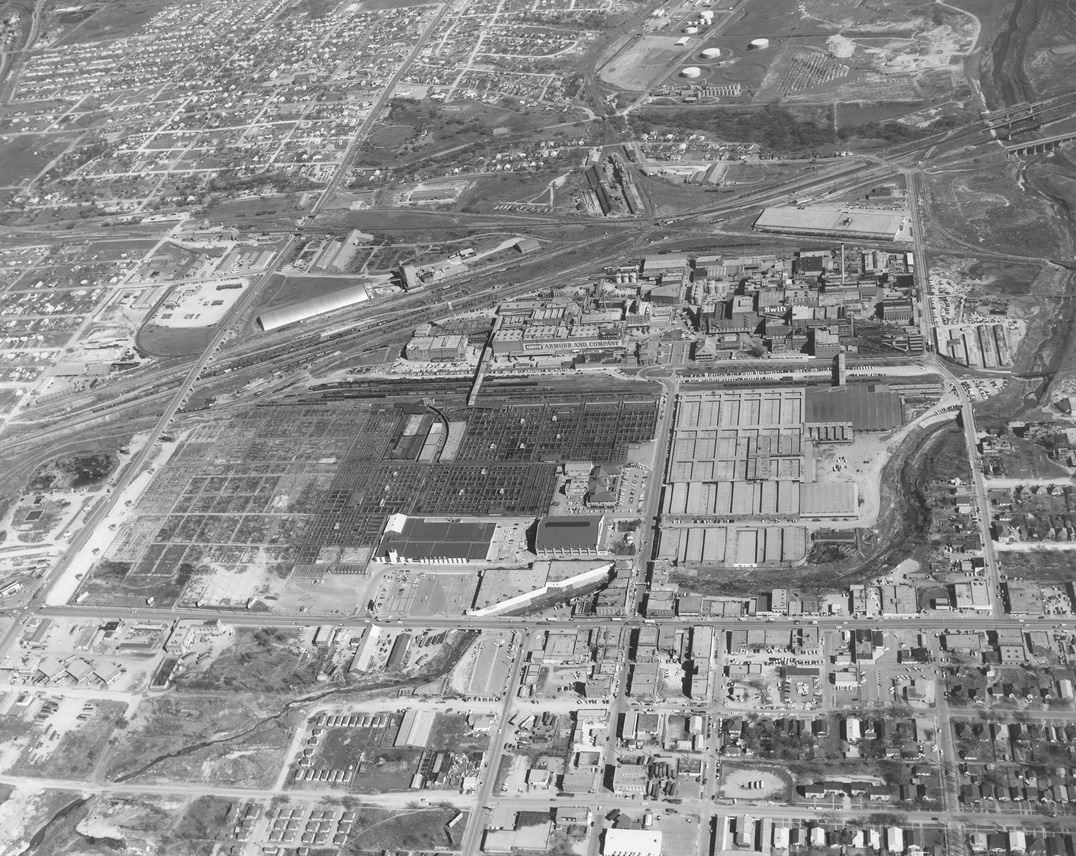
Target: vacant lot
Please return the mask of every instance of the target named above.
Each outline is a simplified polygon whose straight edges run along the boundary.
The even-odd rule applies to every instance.
[[[18,135],[5,142],[0,142],[0,186],[17,186],[33,178],[54,158],[76,139],[77,134],[68,135],[46,136]]]
[[[930,203],[926,232],[941,245],[989,247],[996,251],[1036,259],[1043,257],[1054,258],[1067,253],[1071,239],[1066,232],[1066,224],[1059,220],[1049,202],[1027,190],[1021,183],[1017,165],[1008,161],[983,162],[978,170],[956,174],[930,175],[927,181],[927,193]]]
[[[706,132],[724,141],[732,143],[755,143],[765,152],[827,153],[834,150],[837,142],[833,129],[832,107],[798,107],[790,108],[767,105],[761,108],[749,107],[728,108],[720,107],[652,107],[632,113],[631,123],[636,133],[651,132]]]
[[[579,118],[566,112],[529,115],[498,107],[480,104],[443,104],[427,100],[421,101],[400,98],[393,100],[377,130],[361,147],[355,158],[356,165],[370,167],[401,167],[459,150],[461,157],[473,158],[483,150],[494,151],[504,147],[491,136],[491,130],[504,129],[514,139],[542,127]]]
[[[73,44],[110,39],[117,39],[135,34],[159,11],[176,4],[179,0],[120,0],[101,6],[98,11],[86,18],[65,36],[61,44]]]
[[[313,649],[300,644],[298,631],[268,628],[237,628],[234,644],[205,669],[183,673],[175,680],[176,687],[203,691],[282,692],[310,687],[314,682],[322,663],[324,649]]]
[[[362,807],[343,852],[350,855],[386,852],[393,852],[398,850],[425,851],[453,850],[457,848],[468,821],[466,813],[449,829],[448,824],[454,820],[459,813],[456,809],[448,807],[412,808],[397,812]]]
[[[1072,581],[1073,569],[1076,565],[1076,548],[1072,549],[1016,551],[1001,550],[998,552],[1002,573],[1010,578],[1049,582],[1066,583]]]
[[[273,709],[248,696],[224,695],[177,695],[144,700],[109,762],[107,777],[113,781],[188,781],[256,787],[271,786],[278,772],[299,716],[280,705]]]

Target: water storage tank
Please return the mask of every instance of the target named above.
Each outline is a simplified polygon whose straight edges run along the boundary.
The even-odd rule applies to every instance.
[[[749,48],[753,50],[760,50],[768,48],[770,44],[769,38],[755,38],[749,44]]]
[[[707,48],[702,51],[702,57],[709,60],[716,59],[721,56],[721,49],[712,47],[711,48]]]
[[[683,69],[680,73],[681,78],[694,79],[701,77],[701,70],[699,67],[691,66]]]

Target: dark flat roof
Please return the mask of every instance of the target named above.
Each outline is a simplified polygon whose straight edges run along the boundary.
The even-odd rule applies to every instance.
[[[540,521],[536,533],[535,544],[537,549],[546,549],[584,547],[592,548],[596,547],[600,536],[602,515],[586,516],[547,516]]]
[[[822,389],[809,387],[806,394],[806,423],[851,422],[855,430],[868,431],[887,431],[899,427],[903,422],[899,396],[885,385],[854,385],[846,387]]]
[[[380,557],[387,556],[390,550],[395,549],[401,557],[413,559],[436,558],[459,558],[471,561],[480,561],[486,558],[496,527],[496,523],[452,521],[432,521],[419,518],[408,518],[401,532],[386,532],[379,545],[376,555]]]

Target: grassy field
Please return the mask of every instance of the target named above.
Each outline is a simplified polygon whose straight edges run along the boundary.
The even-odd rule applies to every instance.
[[[485,750],[488,744],[488,738],[482,735],[474,735],[467,725],[465,716],[459,715],[442,714],[437,717],[426,747],[431,750],[450,750],[456,752],[465,753]]]
[[[187,672],[176,678],[176,688],[203,691],[225,691],[277,693],[300,690],[313,684],[321,667],[321,655],[300,644],[298,631],[268,628],[238,628],[233,645],[203,670]]]
[[[1069,477],[1068,470],[1051,460],[1043,447],[1027,439],[1015,437],[1009,437],[1013,447],[1013,452],[1004,452],[1000,454],[1006,478],[1056,478],[1060,481],[1067,481]]]
[[[297,219],[301,217],[303,212],[299,205],[304,194],[298,191],[271,196],[230,200],[226,198],[215,199],[206,204],[203,217],[212,222],[222,222],[253,230],[260,229],[271,232],[285,232],[293,229]]]
[[[180,0],[112,0],[102,5],[99,11],[87,18],[64,37],[59,44],[66,45],[109,39],[117,39],[137,33],[157,12],[176,4]]]
[[[171,831],[171,837],[177,845],[184,845],[194,841],[211,841],[219,838],[226,833],[225,824],[233,804],[231,800],[212,796],[198,797],[185,807],[178,821]]]
[[[415,851],[439,851],[445,849],[456,849],[467,824],[466,815],[459,820],[450,831],[447,825],[459,814],[456,809],[449,807],[411,808],[396,812],[363,807],[342,852],[351,856],[363,854],[402,850]]]
[[[112,781],[188,781],[256,787],[271,786],[278,773],[294,728],[298,726],[299,714],[279,706],[274,709],[249,695],[205,695],[175,694],[144,701],[109,761],[107,775]]]
[[[983,162],[978,170],[956,174],[930,175],[926,182],[929,207],[926,230],[929,238],[941,247],[952,244],[990,247],[996,251],[1036,259],[1070,255],[1071,238],[1049,202],[1037,195],[1028,193],[1021,183],[1017,165],[1008,161]]]
[[[7,142],[0,142],[0,186],[18,185],[33,178],[54,158],[61,154],[67,146],[77,138],[78,134],[45,136],[21,135],[10,138]]]
[[[199,328],[172,328],[147,325],[139,330],[136,340],[139,351],[148,355],[166,358],[172,357],[191,356],[201,353],[217,330],[217,327]]]
[[[472,159],[483,150],[498,151],[505,145],[491,136],[491,130],[504,129],[512,140],[531,135],[546,126],[576,120],[581,117],[568,111],[531,115],[492,105],[466,103],[442,104],[426,100],[394,99],[377,131],[363,144],[354,161],[358,166],[375,167],[399,167],[439,157],[451,157],[458,151],[457,158]],[[580,129],[562,129],[559,133],[576,137],[584,135]],[[543,132],[541,139],[551,139],[557,135]]]
[[[654,132],[706,132],[721,140],[731,143],[757,143],[764,152],[826,154],[836,149],[837,141],[833,128],[832,109],[828,107],[767,105],[763,107],[651,107],[632,112],[631,124],[635,133]]]
[[[106,453],[85,452],[62,456],[50,462],[35,473],[31,481],[30,489],[36,491],[67,489],[79,489],[93,487],[103,482],[118,467],[118,460],[114,455]]]
[[[1072,292],[1076,279],[1070,271],[1052,266],[1042,268],[1033,279],[1028,296],[1014,300],[1009,309],[1028,321],[1027,331],[1015,355],[1014,373],[1006,382],[1000,394],[975,405],[977,424],[984,428],[999,427],[1014,419],[1054,418],[1048,403],[1053,389],[1068,391],[1076,380],[1076,302],[1064,296]]]
[[[366,754],[366,764],[352,784],[353,789],[360,793],[381,793],[406,790],[417,769],[422,750],[418,749],[385,747],[381,748],[371,747]]]
[[[1011,551],[1002,550],[998,551],[1001,570],[1004,575],[1010,578],[1052,583],[1067,583],[1073,579],[1073,568],[1076,564],[1076,547],[1070,550]]]
[[[158,607],[172,606],[178,600],[194,571],[189,565],[183,565],[175,577],[144,575],[127,576],[131,564],[123,562],[100,561],[84,579],[79,590],[79,594],[86,593],[88,604],[119,606],[142,606],[151,596]]]
[[[78,779],[88,776],[106,749],[110,739],[117,731],[127,707],[125,703],[101,701],[94,701],[96,711],[91,719],[64,735],[54,750],[45,760],[31,763],[24,757],[12,768],[13,772],[29,775],[70,779]]]

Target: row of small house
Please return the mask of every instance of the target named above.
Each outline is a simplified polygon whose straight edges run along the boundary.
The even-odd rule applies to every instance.
[[[993,800],[1001,802],[1052,804],[1068,805],[1076,802],[1076,784],[1066,781],[1064,775],[1036,773],[1019,768],[1014,770],[1002,769],[991,772],[987,778],[982,768],[970,768],[963,764],[960,769],[962,775],[967,781],[960,786],[959,796],[960,802],[966,805],[980,805],[985,801]]]
[[[924,854],[928,845],[926,839],[928,830],[914,828],[909,830],[899,826],[857,828],[844,826],[830,827],[814,824],[803,826],[789,826],[769,818],[757,820],[748,815],[733,817],[716,817],[712,854],[737,849],[763,852],[813,848],[846,848],[867,849],[894,854]]]
[[[935,799],[930,794],[928,781],[933,775],[931,771],[923,771],[913,765],[910,769],[910,782],[892,786],[881,783],[855,779],[829,779],[804,785],[799,788],[801,795],[808,800],[822,800],[848,797],[879,802],[888,802],[894,799],[904,802],[921,802]]]
[[[1030,856],[1071,856],[1076,852],[1073,837],[1067,834],[1044,832],[1028,833],[1022,830],[1010,830],[1006,831],[982,832],[971,832],[968,837],[969,848],[973,853],[1016,854],[1026,854]]]

